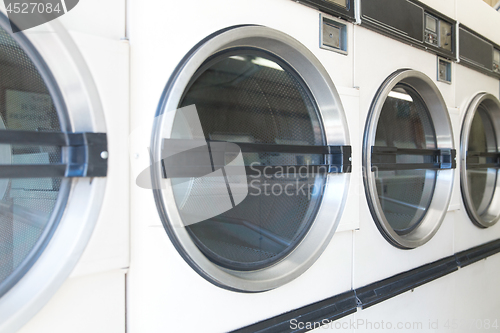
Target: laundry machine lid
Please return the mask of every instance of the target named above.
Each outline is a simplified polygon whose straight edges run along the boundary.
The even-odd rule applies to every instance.
[[[473,223],[482,228],[486,228],[495,224],[500,217],[500,195],[498,189],[498,172],[500,165],[499,141],[500,119],[500,102],[495,96],[485,93],[481,93],[473,98],[466,112],[463,124],[461,138],[461,183],[462,195],[467,212]]]
[[[93,229],[102,198],[107,172],[107,137],[105,133],[94,133],[98,129],[104,129],[104,122],[96,127],[95,122],[103,119],[95,88],[85,71],[85,66],[65,30],[56,23],[52,23],[53,31],[38,34],[12,33],[11,24],[4,14],[0,13],[0,234],[0,330],[7,329],[15,330],[25,323],[49,299],[70,273],[83,251]]]
[[[408,249],[423,245],[436,233],[444,217],[451,194],[452,178],[456,152],[453,148],[452,131],[447,109],[439,91],[431,79],[419,72],[412,70],[401,70],[392,74],[382,85],[376,95],[372,104],[365,131],[363,159],[365,188],[370,208],[377,226],[387,240],[395,246]]]
[[[240,26],[218,32],[198,44],[178,67],[167,85],[161,100],[152,138],[152,152],[154,159],[152,174],[153,189],[162,221],[170,238],[183,258],[203,277],[221,287],[236,291],[255,292],[276,288],[301,274],[317,259],[335,231],[346,194],[350,153],[347,130],[339,97],[325,70],[309,50],[292,38],[273,29],[257,26]]]

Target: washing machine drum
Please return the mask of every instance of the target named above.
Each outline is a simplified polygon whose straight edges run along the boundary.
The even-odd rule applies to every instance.
[[[484,228],[489,227],[496,223],[500,217],[499,195],[497,190],[498,182],[498,172],[500,159],[498,135],[500,128],[500,103],[497,98],[492,95],[483,93],[475,97],[471,103],[466,113],[462,131],[462,171],[461,184],[463,197],[466,209],[472,221],[478,226]]]
[[[419,72],[404,69],[390,76],[382,86],[377,95],[370,114],[365,135],[365,181],[369,202],[375,221],[385,237],[393,244],[402,248],[413,248],[427,242],[437,230],[442,219],[451,193],[449,177],[454,167],[455,152],[452,148],[451,127],[446,107],[439,92],[431,80]],[[435,206],[439,202],[438,216],[434,216]]]
[[[329,174],[335,174],[340,178],[338,190],[344,195],[346,165],[338,161],[348,158],[344,129],[337,133],[337,146],[331,145],[321,117],[321,104],[329,102],[341,106],[331,84],[324,84],[321,90],[330,91],[319,102],[306,80],[328,77],[322,67],[304,47],[286,35],[261,27],[242,27],[223,32],[195,51],[201,62],[193,72],[182,70],[181,75],[189,73],[189,79],[178,96],[168,96],[177,114],[167,118],[170,109],[164,106],[162,117],[171,119],[169,123],[162,119],[157,129],[162,132],[167,123],[171,129],[168,138],[160,137],[163,153],[161,167],[162,178],[169,180],[171,201],[165,204],[177,213],[163,216],[167,231],[186,259],[211,281],[226,288],[244,291],[259,291],[273,288],[291,279],[312,263],[309,257],[296,262],[290,254],[307,253],[317,257],[334,229],[339,207],[333,207],[329,223],[319,223],[326,239],[314,245],[306,243],[303,250],[299,251],[308,235],[321,232],[313,227],[318,219],[318,212],[325,196],[337,196],[326,192]],[[291,54],[278,53],[263,47],[273,40],[289,49]],[[305,77],[286,59],[301,56],[300,65],[309,70]],[[343,129],[341,108],[331,114]],[[218,44],[226,38],[232,46]],[[245,35],[253,39],[252,45],[245,41]],[[182,228],[175,228],[176,223],[180,223]]]

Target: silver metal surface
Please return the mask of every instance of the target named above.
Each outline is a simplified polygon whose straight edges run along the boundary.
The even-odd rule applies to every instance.
[[[348,145],[349,141],[344,112],[334,84],[321,64],[307,48],[291,37],[278,31],[260,26],[244,26],[231,28],[217,34],[195,47],[178,72],[173,74],[160,103],[152,137],[152,151],[154,160],[161,160],[161,143],[166,138],[170,138],[172,126],[172,115],[177,108],[188,83],[197,70],[207,58],[222,51],[244,47],[249,47],[270,53],[284,61],[295,70],[310,90],[319,108],[328,145]],[[163,223],[174,245],[190,266],[206,279],[221,287],[236,291],[257,292],[269,290],[280,286],[296,278],[309,268],[321,254],[331,239],[338,225],[346,197],[349,181],[349,174],[329,174],[324,192],[323,201],[315,220],[302,242],[284,259],[272,266],[256,271],[236,271],[223,268],[210,261],[193,242],[182,222],[176,206],[171,181],[162,177],[161,169],[158,163],[154,163],[155,167],[152,172],[152,181],[162,190],[154,190],[155,199]]]
[[[438,170],[432,199],[427,211],[418,211],[425,214],[418,226],[408,233],[398,234],[390,225],[383,212],[376,186],[376,178],[374,172],[371,172],[371,147],[374,146],[377,126],[380,115],[387,96],[398,83],[403,83],[410,86],[420,94],[429,111],[435,128],[437,145],[438,149],[454,149],[452,130],[447,108],[440,92],[431,79],[422,73],[411,69],[396,71],[386,80],[373,101],[367,122],[363,145],[363,166],[365,189],[367,197],[375,222],[384,235],[393,245],[405,249],[411,249],[422,245],[429,241],[438,230],[445,216],[452,192],[454,170]],[[428,183],[429,173],[427,171],[425,184]],[[429,186],[424,186],[424,191],[430,190]]]
[[[320,48],[346,55],[348,54],[348,38],[347,25],[343,21],[327,17],[320,13]]]
[[[437,81],[442,82],[449,84],[453,83],[452,82],[452,62],[446,59],[439,57],[437,57]]]
[[[496,151],[500,145],[500,101],[493,95],[486,93],[480,93],[474,97],[467,109],[462,127],[460,147],[461,169],[460,167],[461,177],[461,185],[462,195],[467,212],[473,223],[482,228],[487,228],[497,223],[500,218],[500,194],[498,181],[500,174],[500,170],[496,169],[495,170],[489,169],[487,173],[485,194],[477,210],[473,206],[472,195],[469,190],[466,160],[469,140],[472,122],[477,111],[480,106],[484,106],[492,122],[493,129],[497,138],[487,137],[488,151]]]
[[[334,48],[336,49],[340,49],[341,45],[340,38],[340,28],[335,26],[330,25],[324,22],[323,23],[323,33],[322,37],[323,45],[329,46]]]

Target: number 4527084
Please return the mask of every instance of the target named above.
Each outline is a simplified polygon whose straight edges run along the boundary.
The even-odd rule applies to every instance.
[[[54,5],[51,3],[9,3],[6,9],[7,13],[41,13],[39,14],[46,13],[50,14],[54,12],[59,13],[61,12],[60,4],[58,3]]]
[[[445,328],[454,330],[459,329],[468,329],[469,331],[476,330],[484,331],[485,330],[498,330],[499,327],[497,318],[496,320],[485,319],[460,320],[455,319],[453,320],[447,320],[444,326]]]

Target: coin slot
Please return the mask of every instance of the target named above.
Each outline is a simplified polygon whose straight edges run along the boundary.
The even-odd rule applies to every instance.
[[[344,23],[325,17],[321,14],[320,21],[321,19],[320,32],[320,48],[325,49],[344,54],[347,54],[347,27]]]

